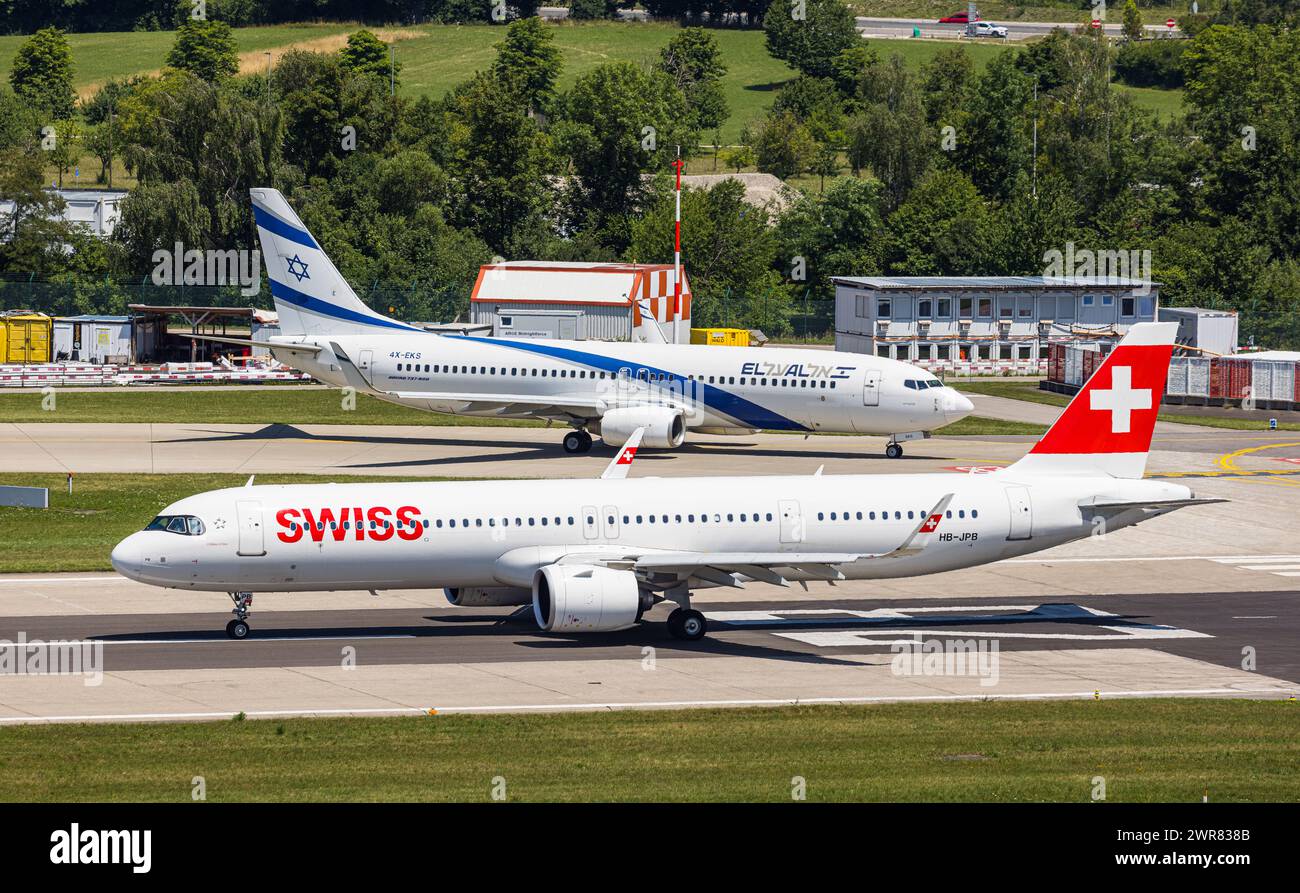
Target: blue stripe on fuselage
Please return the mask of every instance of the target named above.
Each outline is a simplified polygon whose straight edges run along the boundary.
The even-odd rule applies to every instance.
[[[346,321],[360,323],[372,326],[418,332],[423,330],[377,315],[369,315],[338,306],[303,293],[285,284],[268,277],[272,294],[274,298],[315,313]]]
[[[664,374],[672,383],[680,383],[683,389],[693,385],[703,388],[703,399],[706,406],[732,418],[747,427],[777,430],[802,431],[812,430],[806,426],[723,389],[636,361],[627,361],[571,349],[521,341],[479,338],[472,336],[446,336],[463,340],[537,353],[590,366],[617,375],[619,369],[628,368],[634,371],[644,369],[649,373]]]

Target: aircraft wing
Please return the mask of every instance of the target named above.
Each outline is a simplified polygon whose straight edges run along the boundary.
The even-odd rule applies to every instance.
[[[1188,506],[1230,502],[1225,498],[1196,498],[1165,500],[1134,501],[1109,500],[1093,498],[1080,502],[1080,508],[1121,510],[1138,508],[1152,510],[1174,509]]]
[[[377,391],[382,395],[406,401],[427,401],[437,403],[461,404],[458,413],[491,413],[501,416],[527,415],[587,418],[598,418],[605,408],[605,402],[593,397],[563,395],[543,396],[528,394],[494,393],[473,393],[438,391]]]
[[[694,579],[722,586],[741,587],[748,581],[759,581],[781,586],[788,586],[787,575],[794,571],[802,578],[835,582],[846,578],[840,566],[860,561],[875,560],[892,560],[916,555],[928,546],[953,496],[947,493],[897,548],[881,553],[846,552],[738,552],[654,551],[640,552],[625,550],[594,553],[571,553],[561,558],[561,563],[599,564],[611,568],[633,571],[653,582],[661,583]]]

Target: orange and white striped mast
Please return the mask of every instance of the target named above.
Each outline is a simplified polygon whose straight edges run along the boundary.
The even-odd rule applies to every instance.
[[[674,288],[672,337],[673,343],[681,343],[680,333],[682,288],[681,253],[681,173],[683,166],[683,162],[680,156],[680,146],[677,146],[677,156],[672,165],[676,171],[675,204],[675,250],[674,273]]]

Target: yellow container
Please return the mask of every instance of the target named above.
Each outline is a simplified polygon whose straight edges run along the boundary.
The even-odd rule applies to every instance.
[[[747,329],[721,328],[691,328],[691,343],[715,346],[750,346],[750,335]]]
[[[37,313],[12,313],[0,315],[0,363],[34,364],[51,362],[52,317]]]

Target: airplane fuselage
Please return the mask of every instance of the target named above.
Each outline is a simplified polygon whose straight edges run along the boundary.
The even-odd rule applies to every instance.
[[[721,433],[745,433],[760,429],[806,432],[877,434],[929,431],[965,417],[972,407],[965,398],[927,373],[904,363],[868,355],[798,348],[725,348],[690,345],[486,338],[419,333],[307,336],[293,340],[322,346],[316,355],[275,351],[279,359],[335,386],[355,388],[387,401],[438,412],[485,416],[557,418],[584,421],[599,431],[600,416],[609,409],[628,406],[680,406],[687,429]],[[512,395],[552,406],[549,412],[533,403],[513,402],[499,395]]]
[[[499,481],[262,486],[226,489],[186,498],[165,509],[162,517],[198,518],[202,533],[147,530],[131,535],[113,551],[113,563],[125,576],[156,585],[192,590],[265,592],[456,587],[529,587],[538,568],[586,554],[607,562],[623,551],[640,556],[648,552],[884,554],[897,547],[945,494],[954,494],[930,544],[916,555],[883,561],[867,557],[837,565],[847,580],[915,576],[974,566],[1034,552],[1151,517],[1140,509],[1108,514],[1102,530],[1084,502],[1096,499],[1137,502],[1187,498],[1187,487],[1155,481],[1081,477],[1022,479],[1002,472],[970,475],[947,474],[666,479]],[[781,573],[789,580],[822,578],[793,567]]]

